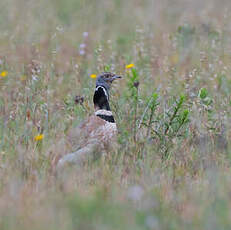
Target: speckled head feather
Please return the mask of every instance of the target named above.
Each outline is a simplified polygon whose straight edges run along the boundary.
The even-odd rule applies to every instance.
[[[109,90],[113,81],[116,79],[121,78],[121,76],[119,76],[113,73],[109,72],[104,72],[99,75],[98,76],[96,80],[96,87],[98,86],[102,86],[106,89]]]

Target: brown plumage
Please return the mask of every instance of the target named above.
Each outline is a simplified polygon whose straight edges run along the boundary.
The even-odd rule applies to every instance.
[[[109,105],[109,91],[112,81],[120,77],[114,74],[110,73],[103,73],[97,77],[95,91],[93,101],[94,102],[95,114],[91,116],[83,122],[78,126],[70,129],[65,140],[65,144],[66,148],[70,150],[69,153],[63,155],[62,157],[58,156],[55,160],[57,163],[57,167],[60,169],[67,165],[80,165],[84,163],[98,158],[104,153],[105,153],[110,146],[114,141],[116,136],[117,130],[116,124]]]

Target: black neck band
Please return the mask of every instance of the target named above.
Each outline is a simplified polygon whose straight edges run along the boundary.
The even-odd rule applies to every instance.
[[[106,121],[113,123],[115,123],[114,117],[111,115],[109,115],[97,114],[97,116]]]

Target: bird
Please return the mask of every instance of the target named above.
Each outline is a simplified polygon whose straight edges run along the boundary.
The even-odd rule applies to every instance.
[[[58,160],[57,167],[59,170],[68,165],[81,165],[89,161],[93,161],[101,156],[110,146],[114,142],[116,138],[117,132],[117,128],[116,123],[109,104],[109,92],[112,84],[114,80],[122,78],[120,76],[110,72],[103,72],[97,76],[96,80],[96,84],[93,98],[94,108],[95,112],[78,126],[73,128],[68,131],[66,139],[66,145],[73,150],[69,153],[65,154]]]

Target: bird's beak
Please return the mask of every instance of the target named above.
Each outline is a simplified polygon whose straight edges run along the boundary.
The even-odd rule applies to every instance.
[[[111,82],[115,80],[115,79],[119,79],[123,77],[116,75],[115,75],[111,78]]]

